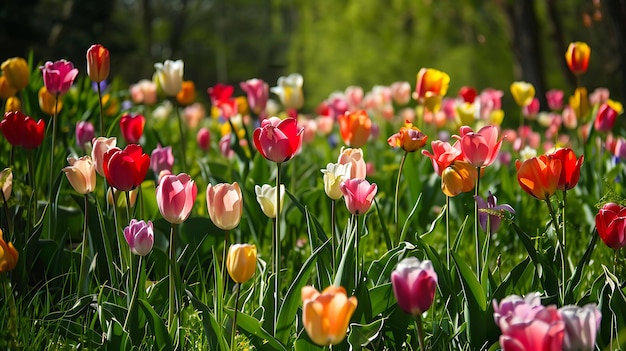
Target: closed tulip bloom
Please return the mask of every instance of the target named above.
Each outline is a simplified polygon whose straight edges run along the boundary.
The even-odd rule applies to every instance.
[[[4,110],[6,112],[18,111],[22,111],[22,107],[21,100],[16,96],[11,96],[6,99]]]
[[[255,79],[250,79],[240,83],[241,89],[246,93],[247,97],[248,104],[253,112],[257,115],[261,114],[265,109],[267,102],[269,98],[269,85],[264,81],[260,79],[254,78]]]
[[[83,147],[87,143],[92,141],[95,136],[95,131],[94,126],[91,122],[85,121],[80,121],[76,123],[75,133],[76,141],[79,146]]]
[[[541,155],[526,160],[522,162],[518,160],[516,161],[517,175],[518,182],[524,191],[536,198],[540,200],[547,200],[555,193],[559,184],[562,166],[560,160],[546,155]]]
[[[120,122],[120,130],[127,144],[134,144],[138,143],[140,139],[143,134],[145,123],[145,118],[143,115],[126,113],[121,117]]]
[[[6,77],[4,76],[0,76],[0,99],[6,99],[13,96],[17,93],[17,90],[10,85]]]
[[[301,291],[303,303],[302,312],[302,321],[307,334],[314,343],[321,346],[334,345],[339,344],[346,336],[350,320],[358,304],[357,298],[353,296],[348,299],[346,291],[343,287],[330,286],[320,292],[311,286],[304,286]]]
[[[421,68],[417,75],[417,81],[415,91],[413,95],[413,98],[424,104],[431,112],[437,112],[440,107],[442,98],[447,92],[450,81],[450,76],[446,73],[435,69],[427,68]]]
[[[472,191],[474,188],[477,177],[476,167],[466,162],[457,160],[455,161],[449,166],[444,169],[441,175],[442,190],[446,196],[454,197],[460,194],[460,193]]]
[[[62,97],[57,98],[47,90],[46,86],[42,86],[38,92],[38,100],[40,108],[45,114],[50,115],[58,114],[62,110],[63,104]]]
[[[531,104],[533,99],[535,96],[535,87],[531,83],[520,81],[516,81],[511,84],[510,89],[512,95],[517,105],[521,107],[527,106]]]
[[[129,191],[138,187],[144,180],[148,170],[150,162],[149,156],[143,152],[141,146],[136,144],[130,144],[123,150],[116,147],[110,149],[104,153],[103,162],[103,170],[108,183],[113,187],[120,191]]]
[[[267,159],[274,162],[279,163],[285,162],[291,159],[299,150],[302,144],[304,128],[299,127],[295,118],[287,118],[283,120],[277,117],[271,117],[261,122],[261,126],[254,131],[253,135],[253,139],[255,146],[260,153]]]
[[[572,109],[575,113],[578,119],[582,120],[586,116],[590,109],[587,89],[583,87],[577,87],[573,95],[569,99],[569,104]]]
[[[416,151],[420,149],[424,146],[427,141],[428,137],[417,127],[413,126],[411,122],[407,120],[404,126],[400,128],[399,132],[395,134],[388,138],[387,143],[392,147],[398,147],[402,148],[405,152],[412,152]]]
[[[595,349],[595,343],[597,331],[599,329],[602,315],[595,304],[588,304],[582,307],[570,305],[562,307],[558,310],[559,314],[565,325],[565,333],[563,343],[563,350],[570,351],[591,351]]]
[[[72,63],[66,60],[59,60],[54,62],[48,61],[41,68],[44,84],[47,90],[53,95],[57,96],[66,94],[69,90],[78,74],[78,69],[76,69]]]
[[[181,86],[181,90],[177,93],[176,98],[177,102],[182,106],[187,106],[192,104],[195,100],[196,94],[195,87],[195,83],[192,81],[183,81]]]
[[[117,139],[114,137],[107,138],[105,137],[99,137],[92,140],[92,145],[91,158],[95,165],[96,171],[100,176],[105,176],[104,169],[104,156],[107,151],[111,149],[116,147],[116,143]]]
[[[239,184],[235,182],[233,184],[221,183],[214,186],[209,184],[207,188],[206,195],[207,206],[210,218],[216,226],[224,230],[231,230],[238,226],[242,215],[243,205],[243,199]]]
[[[3,237],[3,233],[0,228],[0,273],[4,273],[13,270],[16,266],[19,256],[19,254],[11,242],[6,243]]]
[[[473,104],[474,101],[478,94],[475,88],[474,88],[470,86],[464,86],[462,87],[461,87],[458,94],[462,99],[465,103]]]
[[[110,59],[109,50],[100,44],[94,44],[88,49],[86,54],[87,64],[87,73],[90,79],[94,82],[99,83],[103,81],[108,77],[110,68]]]
[[[551,158],[559,159],[561,163],[561,171],[557,188],[558,189],[563,191],[572,189],[578,183],[580,175],[580,170],[584,160],[584,154],[577,158],[574,152],[571,148],[560,148],[550,155]]]
[[[184,62],[181,60],[171,61],[173,60],[167,60],[163,63],[155,63],[156,74],[155,75],[157,83],[165,94],[166,96],[173,97],[177,95],[181,91],[182,87],[184,70]]]
[[[595,218],[596,226],[597,231],[600,237],[607,246],[613,249],[618,250],[626,246],[626,207],[624,207],[615,203],[606,203],[598,212]]]
[[[153,225],[151,221],[146,222],[142,220],[131,219],[129,225],[123,230],[124,236],[133,254],[144,256],[148,254],[152,250],[154,242],[154,236]]]
[[[255,245],[245,244],[235,244],[230,246],[228,252],[226,260],[226,268],[231,278],[235,282],[239,284],[246,282],[253,276],[256,270],[257,262],[257,249]]]
[[[427,260],[420,262],[416,257],[408,257],[399,262],[396,268],[391,275],[393,291],[399,306],[403,311],[414,316],[419,316],[432,306],[437,285],[437,275],[432,266],[431,261]]]
[[[24,115],[21,111],[12,111],[10,112],[6,112],[2,121],[0,121],[0,129],[2,133],[12,146],[16,147],[20,146],[29,149],[34,149],[40,146],[43,141],[45,130],[45,123],[43,119],[36,122],[29,116]]]
[[[197,195],[197,187],[195,183],[188,174],[182,173],[177,175],[165,175],[160,181],[156,191],[157,204],[160,212],[164,219],[173,224],[179,224],[186,220],[190,214]]]
[[[270,91],[278,96],[285,109],[294,109],[298,110],[302,107],[304,102],[302,89],[303,83],[303,78],[301,74],[295,73],[285,77],[282,76],[278,78],[277,86],[270,89]]]
[[[554,305],[546,307],[540,306],[539,308],[533,309],[522,318],[515,315],[511,316],[504,329],[501,325],[502,334],[500,337],[500,345],[504,351],[514,350],[533,351],[545,351],[562,350],[563,342],[565,331],[565,324],[560,318]]]
[[[338,117],[340,133],[344,142],[349,146],[358,148],[366,144],[372,132],[372,122],[365,110],[358,110],[356,111],[348,111]]]
[[[96,175],[95,166],[90,156],[84,156],[77,159],[71,156],[67,159],[69,166],[64,167],[62,170],[67,177],[74,190],[83,195],[92,192],[96,186]]]
[[[276,198],[276,186],[272,186],[268,184],[264,184],[261,186],[255,184],[255,190],[256,198],[264,214],[269,218],[276,218],[277,213]],[[284,188],[284,184],[280,184],[280,208],[283,209],[283,201],[285,192]]]
[[[598,110],[594,123],[594,127],[597,131],[604,132],[608,132],[612,130],[616,120],[617,116],[623,114],[623,107],[621,103],[614,101],[609,99],[609,100],[601,105]]]
[[[463,159],[463,154],[461,150],[460,142],[457,142],[453,145],[451,145],[447,142],[436,140],[431,143],[432,153],[426,150],[422,150],[422,154],[430,158],[434,169],[437,174],[441,176],[444,170],[451,165],[454,161]]]
[[[137,104],[154,105],[157,101],[157,87],[154,81],[143,79],[137,83],[130,86],[129,91],[133,103]]]
[[[557,111],[562,109],[563,108],[563,104],[564,94],[563,90],[552,89],[546,92],[546,98],[548,106],[548,108],[552,111]]]
[[[337,200],[341,198],[343,194],[341,190],[340,185],[344,180],[350,179],[351,163],[342,164],[338,163],[328,163],[326,169],[322,169],[324,185],[324,189],[328,197],[333,200]]]
[[[12,191],[12,186],[13,176],[12,171],[10,168],[6,168],[0,172],[0,190],[2,193],[4,199],[6,202],[10,198]]]
[[[166,170],[171,171],[173,166],[174,161],[174,157],[171,146],[162,147],[159,143],[156,148],[152,152],[150,158],[150,169],[157,175],[161,173],[161,171]]]
[[[497,205],[497,199],[490,191],[486,200],[479,196],[473,196],[478,206],[478,213],[480,226],[484,232],[487,232],[488,222],[489,224],[489,234],[495,233],[499,229],[504,212],[505,211],[515,214],[515,210],[511,206],[506,204],[502,205]]]
[[[590,57],[590,48],[587,43],[582,42],[578,41],[570,43],[567,50],[565,54],[565,59],[570,70],[573,74],[577,75],[581,75],[587,71]]]
[[[0,67],[2,71],[3,76],[6,77],[8,84],[14,89],[18,91],[22,90],[27,86],[29,81],[30,71],[27,61],[23,58],[19,57],[14,57],[6,60],[2,63]]]
[[[502,138],[498,139],[499,132],[497,127],[493,126],[485,126],[477,132],[469,131],[463,135],[460,142],[462,151],[466,161],[475,167],[483,167],[491,165],[496,159],[500,150],[502,142]]]
[[[350,164],[350,173],[348,178],[353,179],[365,179],[367,172],[367,166],[365,161],[363,157],[363,153],[362,149],[358,148],[348,148],[342,147],[338,159],[338,164]]]
[[[209,129],[205,127],[203,127],[198,130],[196,138],[197,139],[197,143],[201,150],[205,151],[206,152],[210,149],[211,143],[211,137]]]
[[[340,183],[340,188],[344,196],[347,208],[349,212],[355,215],[365,214],[368,211],[377,192],[377,184],[370,184],[366,179],[348,179]]]

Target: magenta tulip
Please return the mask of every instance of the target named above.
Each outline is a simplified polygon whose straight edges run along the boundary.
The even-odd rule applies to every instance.
[[[156,189],[157,204],[160,212],[164,219],[173,224],[179,224],[186,220],[190,214],[197,195],[197,187],[195,183],[188,174],[182,173],[177,175],[167,175],[162,178]]]
[[[78,74],[78,69],[76,69],[72,63],[66,60],[59,60],[55,62],[48,61],[40,68],[42,72],[44,84],[49,93],[53,95],[63,95],[67,93]]]
[[[366,213],[369,209],[377,191],[377,184],[370,184],[367,180],[355,178],[356,179],[349,179],[344,181],[340,184],[340,188],[343,194],[348,211],[353,214],[358,215]]]
[[[253,138],[254,143],[258,151],[267,159],[274,162],[279,163],[285,162],[291,159],[299,150],[302,144],[304,128],[299,127],[295,118],[289,118],[282,120],[276,116],[262,121],[261,126],[254,131]]]
[[[95,132],[94,125],[87,121],[79,121],[76,125],[75,134],[77,143],[80,147],[84,147],[85,144],[91,141],[95,136]]]
[[[148,254],[152,249],[154,242],[154,238],[153,225],[151,221],[146,222],[142,220],[131,219],[130,223],[124,230],[124,235],[127,242],[128,243],[132,253],[137,255],[144,256]]]
[[[269,98],[269,84],[262,80],[254,78],[240,83],[241,89],[247,94],[247,98],[248,104],[251,110],[257,115],[259,115],[265,110],[266,104]]]
[[[409,257],[400,261],[398,265],[391,275],[392,286],[398,304],[402,310],[414,316],[419,316],[431,306],[433,302],[437,284],[438,277],[432,266],[431,261],[427,260],[420,262],[416,257]]]
[[[174,157],[171,146],[162,147],[159,143],[156,148],[152,152],[150,158],[150,168],[154,173],[155,175],[159,175],[163,171],[168,171],[171,173],[174,161]]]

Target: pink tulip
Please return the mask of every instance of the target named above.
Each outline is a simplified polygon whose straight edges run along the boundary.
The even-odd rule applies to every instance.
[[[483,167],[488,166],[496,160],[498,154],[502,143],[502,139],[498,139],[498,129],[494,126],[487,126],[482,128],[477,132],[470,131],[464,132],[460,142],[462,151],[466,161],[475,167]]]
[[[576,306],[564,306],[558,310],[560,317],[565,323],[565,333],[563,345],[563,350],[573,351],[578,350],[582,351],[587,350],[595,350],[596,333],[600,326],[601,317],[601,313],[595,304],[588,304],[582,307]]]
[[[247,98],[248,104],[251,110],[257,115],[261,114],[265,109],[267,101],[269,98],[269,84],[262,80],[254,78],[240,83],[241,89],[247,94]]]
[[[175,224],[181,223],[187,219],[190,214],[197,195],[197,188],[195,183],[188,174],[182,173],[178,175],[167,175],[162,178],[156,190],[157,205],[163,218],[169,222]]]
[[[301,146],[303,138],[303,128],[298,127],[296,119],[290,118],[283,120],[277,117],[272,117],[262,121],[261,126],[254,131],[253,138],[254,143],[258,151],[267,159],[277,163],[281,163],[290,160],[299,150]]]
[[[594,123],[594,127],[597,131],[604,132],[609,132],[613,127],[618,115],[622,112],[615,109],[616,104],[607,102],[600,105]]]
[[[342,147],[338,159],[338,164],[350,164],[350,172],[349,179],[365,179],[367,174],[367,166],[365,161],[363,155],[362,149],[358,148],[346,148]]]
[[[203,127],[198,130],[196,138],[197,139],[197,143],[201,150],[205,151],[206,152],[210,149],[210,145],[211,137],[208,128],[204,127]]]
[[[340,184],[340,188],[343,194],[348,211],[353,214],[357,215],[366,213],[369,209],[377,191],[377,184],[370,184],[366,179],[349,179],[344,181]]]
[[[92,150],[91,157],[95,165],[96,171],[100,176],[105,176],[104,171],[104,154],[109,150],[116,147],[116,137],[107,138],[103,137],[99,137],[92,140]]]
[[[139,143],[141,137],[142,137],[146,120],[143,115],[137,114],[125,113],[121,118],[119,124],[121,133],[123,137],[127,144],[134,144]]]
[[[530,119],[534,119],[537,115],[539,112],[540,108],[540,104],[539,99],[535,97],[535,98],[532,99],[530,104],[526,105],[522,108],[522,112],[525,117]]]
[[[53,95],[63,95],[67,93],[78,74],[78,69],[76,69],[72,63],[66,60],[59,60],[55,62],[48,61],[40,68],[43,74],[43,78],[44,84],[49,93]]]
[[[76,139],[77,144],[82,148],[87,143],[91,141],[95,136],[95,132],[94,125],[87,121],[79,121],[76,125],[75,133]]]
[[[408,257],[399,262],[398,266],[391,274],[392,287],[398,304],[402,310],[414,316],[419,316],[432,305],[437,285],[437,275],[432,266],[431,261],[427,260],[421,262],[414,257]]]
[[[151,221],[146,222],[142,220],[138,221],[135,219],[131,219],[130,223],[124,230],[124,235],[127,242],[128,243],[132,253],[137,255],[144,256],[148,254],[152,249],[154,242],[154,238],[153,225]]]
[[[233,151],[231,147],[232,133],[228,133],[222,137],[218,143],[219,150],[221,154],[225,157],[229,159],[233,157],[235,154],[234,149]]]
[[[166,170],[171,172],[173,165],[174,161],[174,157],[171,146],[162,147],[159,143],[156,148],[152,151],[150,158],[150,168],[154,173],[155,175],[159,175],[162,171]]]
[[[216,226],[224,230],[231,230],[238,226],[241,218],[243,207],[243,197],[239,186],[236,182],[232,184],[221,183],[214,186],[210,185],[207,187],[206,196],[207,206],[210,218]]]
[[[561,90],[553,89],[546,92],[546,96],[548,107],[551,111],[557,111],[562,109],[563,108],[563,104],[564,92]]]
[[[460,144],[461,143],[457,142],[453,145],[451,145],[447,142],[436,140],[431,142],[431,146],[433,154],[426,150],[422,150],[422,154],[430,158],[434,169],[437,174],[441,176],[444,170],[451,165],[454,161],[463,159],[463,154],[461,150]]]

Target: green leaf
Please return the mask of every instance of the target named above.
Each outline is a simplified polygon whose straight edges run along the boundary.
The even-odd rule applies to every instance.
[[[195,309],[199,310],[202,321],[204,333],[207,339],[211,349],[218,349],[222,351],[228,351],[229,347],[224,335],[224,326],[216,320],[215,315],[212,314],[207,306],[198,299],[194,295],[190,290],[185,290],[186,293]]]
[[[138,299],[138,303],[147,318],[148,324],[155,338],[156,345],[158,346],[158,350],[172,350],[172,341],[170,337],[167,329],[162,318],[156,313],[151,305],[146,301],[142,299]]]
[[[583,270],[588,266],[592,254],[596,246],[597,241],[599,236],[596,229],[594,229],[589,243],[585,252],[579,261],[571,278],[568,283],[566,291],[564,300],[564,304],[571,304],[575,302],[574,289],[579,285],[582,275]]]
[[[377,338],[384,325],[385,318],[381,318],[371,323],[366,325],[360,324],[356,324],[354,323],[350,325],[350,332],[348,336],[348,342],[353,350],[357,350],[361,349]]]
[[[260,321],[253,317],[247,314],[242,312],[237,312],[237,326],[242,328],[246,332],[248,336],[252,336],[257,338],[261,340],[263,344],[267,344],[272,347],[276,350],[283,351],[287,350],[280,341],[276,339],[268,332],[262,328]],[[234,310],[229,308],[230,309],[226,309],[226,313],[232,318],[234,314]],[[289,322],[293,325],[293,318]]]

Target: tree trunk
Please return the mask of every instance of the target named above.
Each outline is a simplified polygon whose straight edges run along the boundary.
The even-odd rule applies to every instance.
[[[606,3],[606,7],[615,26],[616,42],[617,42],[620,59],[621,83],[621,100],[626,102],[626,0],[608,0]]]

